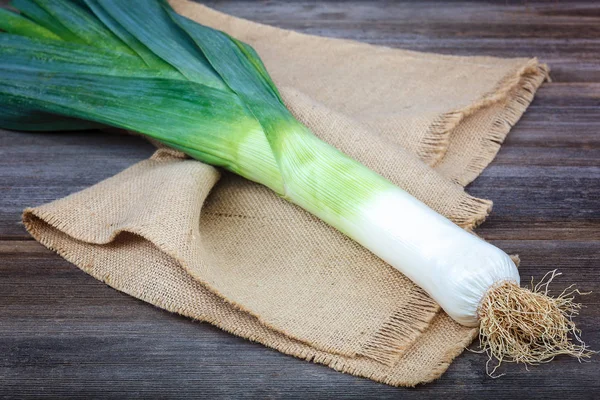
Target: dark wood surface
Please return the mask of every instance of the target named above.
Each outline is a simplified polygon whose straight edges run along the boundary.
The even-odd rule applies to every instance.
[[[509,364],[504,377],[494,380],[484,375],[485,356],[465,351],[439,381],[413,389],[395,388],[347,375],[288,356],[156,308],[107,287],[33,241],[20,223],[21,209],[54,200],[95,183],[150,155],[153,149],[140,138],[92,133],[29,134],[0,132],[0,398],[44,397],[163,398],[195,397],[218,398],[478,398],[568,398],[591,399],[600,397],[600,358],[581,364],[567,357],[529,370]],[[495,200],[494,213],[477,232],[507,251],[522,255],[521,275],[540,277],[549,269],[558,268],[566,274],[556,282],[556,287],[572,282],[593,293],[581,299],[586,306],[578,319],[585,340],[600,350],[600,124],[600,2],[534,2],[504,1],[468,3],[369,1],[349,2],[327,1],[320,2],[214,1],[206,4],[238,16],[307,33],[347,38],[407,49],[466,55],[537,56],[552,67],[553,83],[545,84],[522,120],[514,128],[497,158],[468,189],[474,195]]]

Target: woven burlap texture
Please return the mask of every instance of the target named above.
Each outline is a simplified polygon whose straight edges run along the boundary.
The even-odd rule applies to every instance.
[[[396,270],[321,221],[256,184],[222,172],[167,149],[159,149],[154,156],[97,185],[54,202],[24,211],[25,226],[36,239],[96,278],[117,289],[172,312],[211,323],[227,331],[286,353],[327,365],[338,370],[394,385],[410,386],[436,379],[475,336],[477,330],[462,327],[450,320],[427,295]],[[534,59],[511,59],[441,56],[379,47],[343,40],[315,37],[266,26],[225,15],[195,3],[181,0],[171,1],[177,11],[201,23],[221,29],[256,47],[295,116],[324,140],[383,175],[467,230],[482,222],[491,209],[491,202],[468,195],[463,188],[493,159],[510,127],[519,119],[548,72]]]

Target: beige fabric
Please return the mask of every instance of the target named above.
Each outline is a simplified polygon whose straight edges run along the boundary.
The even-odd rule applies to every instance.
[[[152,157],[95,186],[52,203],[25,211],[24,221],[32,236],[87,272],[115,288],[163,308],[217,325],[225,330],[287,353],[331,366],[335,369],[395,385],[413,385],[438,378],[477,332],[453,323],[425,293],[375,256],[309,214],[272,194],[268,189],[226,173],[218,182],[220,173],[210,166],[180,157],[178,153],[163,148]],[[381,48],[353,42],[307,36],[234,18],[183,0],[172,1],[178,12],[225,31],[253,45],[259,51],[293,113],[323,139],[372,168],[468,230],[484,220],[492,202],[471,197],[462,189],[492,160],[505,135],[526,108],[547,72],[536,60],[452,57]]]

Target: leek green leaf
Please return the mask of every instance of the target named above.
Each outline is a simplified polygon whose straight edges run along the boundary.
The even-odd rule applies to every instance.
[[[61,40],[61,38],[45,28],[22,16],[2,8],[0,8],[0,30],[13,34],[36,38],[41,38],[57,40]]]
[[[45,10],[32,0],[12,0],[11,5],[39,25],[49,30],[61,38],[67,41],[79,43],[83,43],[85,42],[64,26]]]
[[[185,30],[201,50],[208,61],[230,88],[243,98],[246,103],[259,103],[266,107],[287,110],[269,84],[237,45],[229,36],[222,32],[196,23],[170,10],[169,13],[175,22]]]
[[[116,0],[96,0],[98,5],[126,30],[155,54],[177,69],[190,80],[209,86],[226,90],[226,86],[190,38],[182,32],[180,28],[173,22],[161,4],[155,0],[135,0],[135,7],[128,2]]]
[[[140,57],[141,57],[148,66],[152,68],[168,69],[175,70],[173,67],[164,61],[150,50],[142,43],[125,29],[99,5],[98,0],[83,0],[86,5],[96,16],[101,22],[125,43]]]
[[[230,36],[230,39],[237,45],[254,67],[263,77],[266,83],[270,86],[271,90],[277,97],[282,104],[283,102],[281,96],[277,87],[270,76],[264,64],[260,58],[258,54],[254,48],[248,44],[234,38]]]
[[[132,50],[99,21],[94,15],[84,8],[69,0],[33,0],[59,23],[85,43],[96,47],[109,49],[116,52],[121,52],[129,54],[135,54]]]
[[[149,77],[160,77],[178,80],[186,79],[179,73],[171,69],[150,69],[140,58],[121,53],[116,53],[103,49],[98,49],[85,45],[57,41],[39,40],[7,34],[1,34],[0,39],[0,56],[3,63],[10,65],[14,68],[34,70],[49,72],[68,72],[86,74],[97,74],[111,76]]]
[[[266,184],[270,187],[281,189],[281,181],[276,164],[269,145],[260,126],[235,94],[186,80],[171,80],[150,78],[122,77],[92,74],[45,72],[33,69],[7,69],[0,64],[0,98],[3,103],[11,106],[20,105],[45,112],[93,121],[103,124],[139,132],[185,152],[196,159],[225,168],[249,179]]]

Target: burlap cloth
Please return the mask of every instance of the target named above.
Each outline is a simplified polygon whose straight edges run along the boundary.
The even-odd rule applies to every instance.
[[[88,273],[112,287],[167,310],[216,325],[222,329],[289,354],[329,366],[335,369],[394,385],[413,385],[438,378],[476,335],[476,330],[462,327],[450,320],[424,292],[368,251],[299,208],[284,201],[265,188],[163,149],[150,158],[95,186],[24,213],[25,226],[36,239]],[[482,222],[490,210],[492,202],[467,195],[463,188],[492,160],[512,125],[519,119],[548,72],[537,60],[445,56],[378,47],[350,41],[309,36],[235,18],[184,0],[171,1],[182,14],[248,42],[258,50],[293,113],[323,139],[373,169],[468,230]]]

